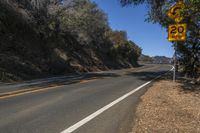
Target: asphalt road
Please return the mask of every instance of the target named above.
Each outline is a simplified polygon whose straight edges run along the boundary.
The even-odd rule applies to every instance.
[[[62,80],[58,86],[51,88],[28,93],[23,93],[19,95],[12,95],[8,97],[0,98],[0,133],[59,133],[63,131],[69,132],[68,128],[78,123],[75,130],[72,132],[79,133],[124,133],[130,131],[134,116],[134,110],[139,101],[140,96],[143,95],[150,84],[124,98],[91,119],[79,123],[82,120],[95,112],[100,110],[107,105],[142,85],[158,76],[170,70],[171,66],[167,65],[150,65],[139,68],[119,70],[85,74],[84,78],[79,79],[79,81],[73,84],[67,84]],[[14,87],[12,87],[11,92]]]

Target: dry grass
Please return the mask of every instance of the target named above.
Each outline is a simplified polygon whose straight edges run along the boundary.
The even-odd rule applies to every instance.
[[[174,83],[170,80],[161,80],[157,82],[153,84],[153,85],[141,99],[141,103],[138,106],[136,112],[136,118],[133,129],[133,133],[177,133],[175,132],[182,133],[200,133],[200,96],[199,91],[187,91],[183,87],[183,83]]]

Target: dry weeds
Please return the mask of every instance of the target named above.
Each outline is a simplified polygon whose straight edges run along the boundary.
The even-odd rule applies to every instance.
[[[183,83],[174,83],[170,80],[161,80],[159,81],[154,83],[153,85],[141,99],[141,103],[138,106],[136,112],[136,118],[133,129],[133,133],[189,133],[200,133],[200,96],[199,92],[195,91],[185,91],[183,88]]]

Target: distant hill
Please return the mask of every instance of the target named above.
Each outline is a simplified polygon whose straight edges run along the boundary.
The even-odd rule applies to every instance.
[[[162,64],[170,64],[172,61],[172,59],[168,57],[164,56],[157,56],[151,57],[147,55],[142,54],[139,58],[139,61],[142,62],[147,63]]]
[[[168,64],[172,62],[172,58],[167,57],[163,56],[156,56],[154,57],[153,58],[153,63],[160,64]]]

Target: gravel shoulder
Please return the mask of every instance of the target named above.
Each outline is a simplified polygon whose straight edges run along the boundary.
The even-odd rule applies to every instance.
[[[132,133],[170,133],[174,132],[187,133],[200,133],[200,86],[198,83],[197,85],[191,84],[181,79],[178,80],[177,83],[173,83],[169,78],[170,75],[166,75],[160,79],[152,85],[150,89],[141,97],[141,101],[138,106],[136,110],[136,116],[133,128]]]

